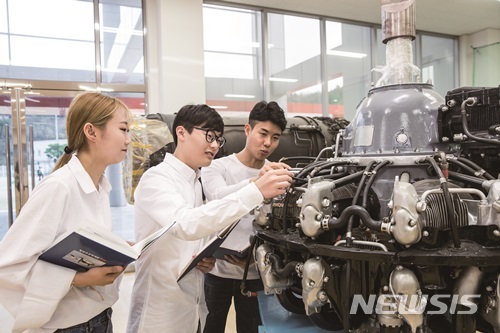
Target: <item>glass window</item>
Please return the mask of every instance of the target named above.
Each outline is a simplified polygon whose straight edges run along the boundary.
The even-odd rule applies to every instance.
[[[500,75],[500,62],[497,60],[500,59],[500,43],[494,43],[489,45],[473,48],[473,86],[480,87],[494,87],[499,85]]]
[[[63,0],[40,1],[36,0],[8,0],[8,10],[6,14],[10,38],[7,43],[1,41],[4,51],[0,51],[0,77],[16,79],[26,79],[72,81],[95,82],[94,19],[92,1]],[[6,55],[8,60],[4,61]]]
[[[91,41],[94,39],[93,8],[93,2],[89,0],[84,1],[76,0],[46,0],[42,1],[36,0],[8,0],[8,12],[9,32],[14,35],[33,36],[49,38],[67,39]]]
[[[386,64],[386,45],[382,42],[382,30],[376,27],[325,21],[326,41],[325,68],[321,71],[320,19],[274,13],[267,13],[267,44],[266,63],[262,63],[260,28],[260,12],[219,6],[204,5],[205,67],[207,103],[222,110],[247,111],[261,98],[277,101],[286,112],[311,116],[322,115],[325,108],[330,116],[352,119],[359,103],[382,76],[380,71]],[[453,38],[439,37],[417,34],[417,38],[412,43],[413,64],[421,70],[419,83],[431,79],[437,92],[443,94],[454,85],[455,77],[453,65],[455,60],[454,47],[456,42]],[[261,84],[264,69],[268,69],[269,81]],[[327,99],[329,104],[326,108],[322,105]],[[321,90],[327,86],[327,93]]]
[[[422,55],[421,61],[422,67],[422,82],[426,83],[429,79],[434,86],[435,91],[444,96],[445,96],[447,92],[455,87],[454,62],[455,62],[454,51],[455,40],[452,38],[440,37],[425,35],[421,35]]]
[[[7,25],[7,9],[6,0],[0,0],[0,33],[6,33],[8,32]]]
[[[25,73],[29,67],[36,68],[42,68],[46,71],[48,69],[62,69],[89,70],[93,69],[95,63],[94,46],[93,42],[86,42],[66,40],[59,40],[44,38],[34,37],[12,36],[10,41],[11,51],[11,65],[19,67],[18,72],[23,74],[30,75],[30,73]],[[32,52],[27,52],[27,50],[36,50],[36,57]],[[59,50],[61,47],[65,52],[54,52],[54,50]]]
[[[144,84],[143,33],[141,0],[101,0],[99,6],[100,25],[101,77],[96,79],[96,58],[94,4],[92,0],[0,0],[0,77],[4,78],[107,83],[134,84]]]
[[[256,11],[232,8],[227,8],[209,5],[204,5],[203,9],[204,29],[204,35],[206,95],[206,103],[223,113],[250,111],[257,101],[263,100],[262,71],[261,22],[261,13]]]
[[[371,53],[370,28],[366,27],[329,21],[326,24],[327,65],[328,95],[328,115],[335,117],[343,117],[350,120],[354,117],[357,105],[366,95],[371,86]]]
[[[108,0],[100,0],[100,16],[101,62],[102,83],[117,83],[140,84],[144,84],[143,35],[143,30],[141,0],[122,1]]]
[[[286,112],[311,116],[316,115],[322,115],[321,81],[320,70],[321,66],[320,51],[320,20],[288,15],[270,13],[268,17],[270,92],[270,100],[276,101]]]
[[[7,35],[0,34],[0,73],[2,72],[1,70],[1,66],[4,65],[9,65],[8,43],[8,39]]]

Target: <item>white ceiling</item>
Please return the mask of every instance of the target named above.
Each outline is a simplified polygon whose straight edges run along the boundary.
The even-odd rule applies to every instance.
[[[474,33],[489,28],[500,29],[500,0],[416,0],[416,29],[420,31],[431,32],[459,36]],[[219,2],[251,5],[271,9],[278,9],[296,12],[369,23],[381,24],[381,7],[380,0],[225,0]]]

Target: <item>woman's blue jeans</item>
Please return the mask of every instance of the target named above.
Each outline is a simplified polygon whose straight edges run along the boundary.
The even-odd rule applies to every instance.
[[[55,333],[113,333],[112,320],[111,322],[112,309],[108,308],[98,315],[88,321],[87,322],[70,327],[56,330]]]

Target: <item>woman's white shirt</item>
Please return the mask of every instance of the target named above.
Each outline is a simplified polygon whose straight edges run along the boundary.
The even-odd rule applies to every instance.
[[[104,175],[100,178],[98,190],[76,156],[74,154],[67,164],[46,177],[36,186],[17,218],[0,243],[0,302],[14,318],[13,332],[53,332],[57,329],[69,327],[87,321],[115,303],[118,298],[118,291],[121,275],[112,285],[79,288],[70,286],[76,271],[38,260],[38,256],[47,249],[64,233],[81,227],[94,226],[111,230],[111,212],[109,202],[109,192],[112,188]]]

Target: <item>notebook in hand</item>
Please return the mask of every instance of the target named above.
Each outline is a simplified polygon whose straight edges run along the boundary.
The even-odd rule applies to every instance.
[[[184,268],[181,273],[177,281],[179,281],[188,273],[204,258],[211,257],[224,241],[238,223],[239,220],[226,227],[222,230],[215,236],[208,241],[205,245],[190,261]]]
[[[213,257],[224,260],[227,259],[223,256],[230,255],[235,256],[241,259],[245,258],[248,254],[249,253],[250,245],[240,250],[232,249],[223,247],[223,245],[222,245],[213,253]]]
[[[241,258],[245,258],[248,254],[250,247],[250,237],[248,229],[242,224],[238,224],[231,232],[217,250],[214,252],[213,257],[224,260],[226,255],[232,255]]]
[[[55,264],[80,271],[85,271],[93,267],[106,266],[125,266],[136,260],[139,256],[172,227],[176,222],[164,227],[133,245],[131,245],[110,231],[103,229],[97,230],[89,227],[85,228],[80,228],[76,230],[65,234],[48,249],[41,254],[39,259]]]

